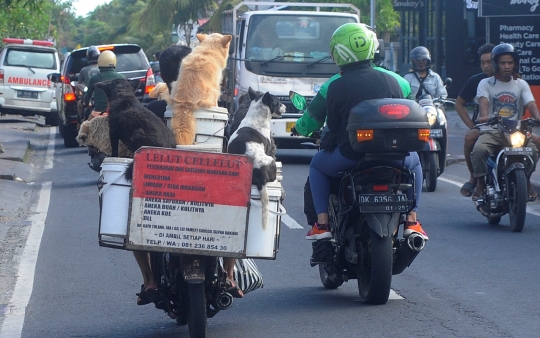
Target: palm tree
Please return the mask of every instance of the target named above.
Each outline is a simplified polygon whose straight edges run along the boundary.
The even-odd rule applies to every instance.
[[[189,46],[190,40],[189,34],[190,34],[188,23],[195,21],[199,18],[199,14],[205,12],[209,9],[214,8],[217,3],[213,0],[150,0],[147,7],[141,14],[140,26],[141,30],[145,26],[149,25],[156,28],[169,29],[175,24],[184,25],[186,33],[186,41]]]

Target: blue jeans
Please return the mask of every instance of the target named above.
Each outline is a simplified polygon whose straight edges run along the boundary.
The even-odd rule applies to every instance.
[[[340,172],[355,167],[359,161],[346,158],[340,153],[339,147],[332,152],[326,152],[322,150],[316,153],[313,157],[310,165],[309,178],[311,191],[315,207],[317,214],[328,213],[328,204],[330,193],[331,178],[338,177]],[[403,165],[406,169],[414,171],[416,176],[415,192],[416,194],[416,205],[413,210],[416,212],[418,207],[421,195],[423,178],[421,165],[417,152],[410,152],[410,155],[405,158]],[[413,199],[413,192],[410,188],[407,193],[409,199]],[[396,165],[401,165],[400,161],[396,161]]]

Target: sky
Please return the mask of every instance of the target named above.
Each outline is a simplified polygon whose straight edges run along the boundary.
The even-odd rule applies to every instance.
[[[91,12],[99,5],[105,4],[110,2],[113,0],[73,0],[73,8],[75,11],[75,15],[78,16],[85,16],[90,12]]]

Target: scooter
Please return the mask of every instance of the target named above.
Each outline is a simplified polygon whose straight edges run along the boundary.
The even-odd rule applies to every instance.
[[[411,188],[414,192],[415,178],[414,172],[404,169],[402,163],[409,152],[421,149],[427,140],[429,125],[422,109],[416,102],[404,99],[378,99],[365,101],[352,108],[348,123],[349,137],[354,150],[365,154],[356,167],[344,171],[334,183],[329,200],[329,221],[332,232],[332,238],[315,241],[313,245],[313,256],[310,262],[313,267],[318,265],[321,284],[327,289],[335,289],[351,279],[357,279],[360,300],[367,304],[385,304],[389,298],[392,276],[402,273],[414,260],[420,251],[425,247],[426,239],[418,233],[413,233],[406,237],[398,235],[405,216],[414,208],[416,195],[409,199],[405,192]],[[291,100],[298,110],[304,110],[306,105],[298,93],[290,92]],[[320,144],[303,143],[303,147],[318,149]]]
[[[446,161],[448,142],[447,120],[443,108],[444,103],[454,103],[454,101],[445,99],[439,99],[433,100],[431,96],[427,94],[421,97],[418,102],[426,112],[430,126],[430,131],[429,142],[425,145],[424,149],[418,152],[423,170],[423,174],[426,186],[428,192],[432,192],[436,190],[437,184],[437,178],[444,172],[446,165]]]

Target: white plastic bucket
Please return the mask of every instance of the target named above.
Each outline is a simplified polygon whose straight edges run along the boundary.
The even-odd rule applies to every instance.
[[[126,180],[124,174],[126,169],[133,160],[128,158],[121,158],[109,157],[104,159],[102,166],[100,180],[103,184],[99,192],[101,204],[100,230],[99,231],[100,235],[116,237],[126,237],[127,233],[129,208],[130,196],[131,182]]]
[[[208,144],[218,144],[223,146],[224,140],[224,132],[229,116],[227,108],[217,107],[202,109],[197,109],[193,112],[196,122],[196,132],[195,143],[199,144],[203,143]]]
[[[257,187],[253,185],[251,191],[251,203],[248,220],[246,244],[246,257],[251,258],[261,258],[274,259],[279,247],[279,242],[281,215],[285,213],[283,208],[280,204],[281,192],[281,184],[278,182],[271,182],[267,184],[267,189],[269,197],[269,210],[266,230],[262,226],[262,206],[260,200],[260,196]]]

